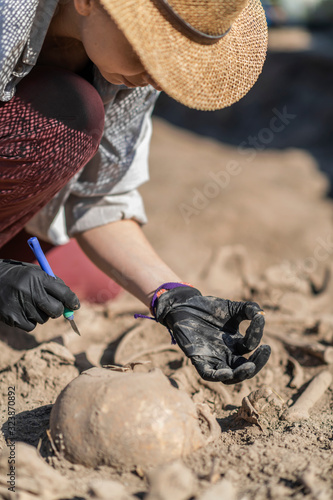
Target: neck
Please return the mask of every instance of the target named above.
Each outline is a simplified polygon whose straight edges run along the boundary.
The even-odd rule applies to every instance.
[[[70,38],[74,40],[81,41],[80,30],[80,17],[75,8],[73,0],[70,1],[63,4],[59,4],[58,9],[51,22],[48,31],[47,35],[52,37],[61,38]]]

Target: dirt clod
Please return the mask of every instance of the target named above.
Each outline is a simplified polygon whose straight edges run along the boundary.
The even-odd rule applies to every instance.
[[[189,468],[188,468],[180,461],[176,461],[171,464],[163,466],[152,471],[148,476],[150,487],[149,493],[145,500],[188,500],[193,497],[196,491],[197,482],[196,478]]]
[[[135,497],[129,494],[126,489],[124,485],[119,482],[111,480],[99,480],[92,480],[89,485],[89,489],[88,493],[91,499],[92,500],[135,500]]]
[[[233,484],[229,481],[225,479],[222,480],[211,486],[200,496],[198,500],[215,500],[219,499],[228,500],[236,500],[236,490]]]
[[[20,498],[29,499],[44,498],[50,500],[57,500],[68,496],[71,492],[71,487],[69,482],[57,471],[45,463],[39,455],[34,447],[18,441],[15,445],[15,462],[14,469],[10,469],[10,464],[8,463],[9,455],[9,450],[5,449],[0,458],[0,484],[2,489],[6,488],[10,499],[13,500],[17,498],[15,493],[20,495]],[[11,483],[7,483],[8,479],[14,470],[13,481],[14,491],[7,490]]]

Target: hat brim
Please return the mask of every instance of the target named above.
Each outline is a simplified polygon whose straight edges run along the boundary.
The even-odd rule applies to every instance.
[[[147,71],[162,89],[173,98],[188,107],[203,110],[217,110],[231,105],[243,97],[252,87],[260,75],[266,56],[268,39],[266,17],[260,0],[250,0],[234,22],[228,34],[216,43],[209,45],[200,44],[188,38],[168,22],[152,0],[100,0],[104,7],[122,31],[140,58]]]

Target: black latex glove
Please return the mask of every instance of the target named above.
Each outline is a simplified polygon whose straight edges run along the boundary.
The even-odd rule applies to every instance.
[[[157,321],[161,323],[171,331],[175,340],[184,353],[188,356],[203,379],[210,381],[220,381],[226,384],[235,384],[245,379],[254,377],[268,361],[271,350],[268,345],[261,345],[247,360],[242,355],[256,349],[262,338],[265,321],[259,305],[253,302],[234,302],[210,296],[203,297],[197,289],[190,287],[180,287],[165,292],[157,299],[157,303],[154,307]],[[247,319],[252,321],[244,336],[239,333],[239,326],[240,322]]]
[[[64,311],[64,306],[72,310],[78,309],[80,305],[78,298],[60,278],[55,278],[50,276],[46,273],[37,265],[6,259],[0,259],[0,320],[10,326],[14,326],[22,329],[26,331],[30,331],[34,329],[37,323],[44,324],[50,317],[55,318],[61,316]]]

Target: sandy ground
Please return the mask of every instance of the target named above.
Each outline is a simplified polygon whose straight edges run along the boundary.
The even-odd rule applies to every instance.
[[[1,326],[0,332],[0,369],[1,427],[0,498],[43,499],[58,498],[79,499],[102,498],[145,498],[149,490],[152,498],[206,499],[225,498],[237,500],[301,498],[327,500],[333,498],[333,384],[322,393],[319,385],[315,390],[316,403],[310,406],[308,419],[284,420],[282,416],[301,394],[307,398],[310,380],[322,371],[332,375],[333,317],[332,305],[333,283],[331,278],[333,265],[332,201],[326,197],[328,183],[310,154],[300,150],[244,152],[172,127],[155,118],[151,155],[151,182],[142,188],[150,221],[145,231],[159,253],[180,276],[200,289],[203,293],[238,300],[256,300],[265,310],[267,319],[264,342],[272,346],[271,360],[256,378],[234,386],[203,383],[178,349],[171,346],[168,332],[161,326],[147,320],[134,320],[133,312],[147,312],[140,303],[126,293],[104,306],[83,305],[75,317],[83,336],[78,338],[63,319],[51,321],[29,334]],[[128,470],[102,466],[92,469],[68,462],[52,445],[47,433],[51,408],[61,390],[82,371],[93,366],[123,365],[136,361],[149,361],[152,368],[159,367],[198,403],[206,403],[220,425],[221,433],[212,443],[182,459],[191,474],[191,487],[171,491],[169,486],[159,486],[165,496],[153,496],[149,471],[139,468]],[[6,443],[11,431],[8,407],[14,385],[15,389],[16,452],[22,477],[22,487],[13,495],[7,490],[6,475],[8,447]],[[268,389],[265,398],[239,413],[243,398],[258,388]],[[38,448],[39,457],[19,445],[20,440]],[[120,492],[116,484],[100,480],[120,482],[125,488]],[[215,490],[222,480],[223,495]],[[181,478],[186,475],[179,464]]]

